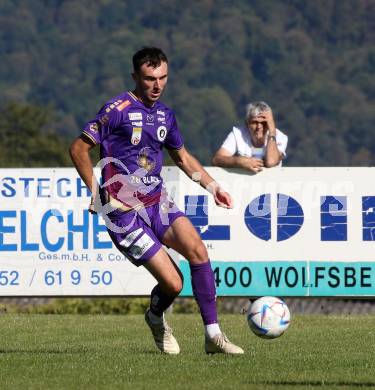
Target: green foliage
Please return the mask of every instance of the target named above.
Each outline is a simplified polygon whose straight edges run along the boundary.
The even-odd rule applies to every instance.
[[[0,110],[0,137],[2,141],[0,145],[0,167],[31,167],[40,166],[49,167],[70,165],[68,154],[68,144],[55,131],[50,128],[52,124],[52,114],[50,109],[27,104],[9,103]]]
[[[13,303],[11,302],[0,304],[0,312],[12,313],[43,314],[100,314],[104,315],[113,314],[143,314],[149,306],[149,298],[104,298],[59,298],[51,299],[46,303],[40,303],[34,300],[26,304],[18,302]],[[179,298],[173,305],[173,313],[198,313],[198,308],[194,299],[190,298]],[[228,311],[221,305],[219,300],[219,308],[223,308],[224,312]]]
[[[139,0],[121,2],[110,0],[72,2],[31,0],[26,2],[7,0],[0,3],[0,52],[2,59],[0,70],[0,102],[27,102],[56,110],[55,129],[66,138],[73,138],[108,98],[133,87],[131,76],[131,57],[134,51],[145,45],[156,45],[165,49],[170,61],[169,87],[163,99],[178,113],[178,120],[188,147],[203,163],[208,164],[212,154],[233,126],[243,122],[245,104],[252,100],[265,100],[273,107],[278,127],[289,135],[290,141],[286,165],[369,165],[375,163],[375,141],[374,116],[375,80],[373,76],[375,61],[373,16],[375,12],[375,2],[366,0],[325,0],[303,1],[258,0],[254,1],[236,0],[231,2],[203,0],[192,4],[188,2]],[[62,158],[52,158],[60,152],[51,137],[51,155],[46,157],[46,164],[64,165],[70,163]],[[37,164],[36,157],[18,152],[20,165]],[[40,140],[36,147],[47,148]]]
[[[141,314],[145,312],[149,305],[149,299],[141,298],[58,298],[56,299],[52,299],[48,302],[39,304],[32,303],[24,305],[8,303],[6,304],[2,304],[1,311],[11,313],[45,314]]]

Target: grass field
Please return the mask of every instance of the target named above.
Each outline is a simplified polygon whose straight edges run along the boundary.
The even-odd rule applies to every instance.
[[[5,314],[0,317],[1,340],[0,347],[0,389],[75,389],[79,388],[102,389],[217,389],[300,389],[313,388],[340,389],[375,388],[375,316],[296,316],[286,334],[277,340],[261,340],[249,332],[244,315],[221,315],[222,327],[232,339],[245,348],[245,356],[205,355],[203,348],[203,335],[200,317],[194,314],[176,314],[168,316],[182,350],[179,356],[164,356],[157,351],[141,315],[112,316],[108,315],[21,315]]]

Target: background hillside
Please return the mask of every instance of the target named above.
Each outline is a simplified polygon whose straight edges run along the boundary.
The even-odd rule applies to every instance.
[[[90,1],[48,0],[0,0],[0,106],[1,166],[61,166],[71,164],[66,156],[66,146],[87,120],[91,119],[104,101],[125,89],[131,89],[131,58],[134,51],[145,45],[156,45],[165,50],[170,60],[170,82],[162,100],[175,110],[188,147],[204,164],[209,164],[211,156],[234,124],[242,124],[245,104],[251,100],[265,100],[273,107],[278,127],[289,135],[287,166],[375,165],[375,112],[374,108],[375,86],[374,72],[375,64],[375,0],[294,0],[224,1],[204,0],[196,1],[148,0],[126,1],[104,0]]]

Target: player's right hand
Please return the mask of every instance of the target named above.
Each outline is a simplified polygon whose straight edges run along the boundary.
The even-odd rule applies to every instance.
[[[88,208],[89,213],[93,214],[97,214],[97,211],[95,209],[95,205],[92,203],[91,202]]]
[[[91,199],[88,209],[89,213],[93,214],[97,214],[96,204],[96,200],[95,198],[97,197],[92,196]]]

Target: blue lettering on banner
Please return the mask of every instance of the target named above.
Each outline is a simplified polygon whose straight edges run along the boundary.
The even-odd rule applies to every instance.
[[[22,209],[20,213],[21,217],[21,251],[38,251],[39,249],[39,244],[35,243],[28,243],[27,240],[27,218],[26,211]]]
[[[17,244],[8,244],[4,243],[4,237],[6,233],[15,233],[15,226],[8,226],[4,225],[4,219],[9,218],[16,218],[16,211],[13,210],[9,211],[5,211],[1,210],[0,213],[0,251],[17,251]]]
[[[82,249],[88,249],[88,243],[89,221],[89,214],[88,210],[83,210],[83,224],[74,224],[73,219],[74,215],[72,210],[68,210],[68,250],[73,250],[74,246],[74,237],[81,239],[78,235],[73,233],[82,233]]]
[[[61,249],[64,243],[64,238],[62,237],[58,238],[57,242],[55,243],[51,243],[48,238],[47,235],[47,230],[48,232],[47,225],[48,221],[51,217],[55,217],[58,221],[60,223],[61,223],[65,220],[59,210],[53,209],[51,209],[46,212],[43,216],[41,222],[41,226],[40,226],[42,242],[44,246],[48,251],[55,252]]]
[[[35,252],[45,249],[51,252],[55,252],[61,249],[66,242],[68,250],[88,249],[89,245],[89,227],[92,220],[92,249],[109,249],[113,248],[112,242],[107,235],[100,239],[100,233],[107,232],[106,227],[99,215],[92,215],[86,210],[74,214],[72,210],[67,210],[67,215],[63,216],[59,210],[55,209],[49,209],[42,215],[40,223],[40,242],[32,242],[28,236],[33,228],[30,225],[29,216],[26,210],[19,210],[19,219],[17,219],[17,210],[0,210],[0,252],[10,251]],[[50,232],[54,230],[49,227],[49,223],[56,223],[56,219],[59,224],[64,223],[63,227],[67,237],[62,236],[52,239]],[[79,225],[74,219],[81,216],[83,221]],[[19,239],[19,244],[8,242],[12,239]],[[6,220],[11,218],[14,219],[12,224]],[[37,221],[32,220],[34,224]]]
[[[375,241],[375,196],[366,196],[362,198],[362,212],[363,232],[363,241]]]
[[[44,185],[44,183],[50,183],[50,179],[48,178],[38,178],[37,181],[37,197],[49,197],[51,196],[49,191],[43,191],[46,190],[50,190],[50,189],[49,185]]]
[[[185,213],[199,233],[203,240],[230,240],[230,225],[209,225],[208,216],[208,196],[204,195],[186,195],[185,198]]]
[[[34,178],[24,178],[20,177],[19,180],[19,181],[24,183],[24,195],[27,199],[30,195],[29,186],[30,186],[30,182],[33,182],[34,180]]]
[[[71,191],[65,190],[67,191],[63,191],[63,187],[62,183],[64,182],[68,184],[70,184],[70,179],[66,178],[60,178],[57,182],[57,195],[60,197],[70,197],[71,195]]]
[[[277,241],[284,241],[295,235],[300,229],[304,221],[304,215],[301,205],[293,198],[284,194],[277,194]],[[262,194],[251,201],[245,210],[244,217],[245,224],[250,232],[261,240],[267,241],[271,239],[271,194]]]
[[[347,241],[347,201],[346,196],[321,196],[321,241]]]
[[[263,194],[251,201],[245,210],[244,218],[245,224],[250,232],[257,237],[263,240],[267,241],[271,239],[271,206],[270,201],[271,197],[270,194]]]
[[[4,190],[1,191],[1,195],[5,197],[13,197],[16,195],[16,191],[12,185],[13,185],[17,182],[16,181],[14,178],[10,177],[6,177],[2,179]]]
[[[293,198],[289,196],[282,194],[278,194],[277,197],[278,201],[277,206],[278,210],[277,223],[277,241],[283,241],[288,239],[293,236],[299,231],[303,224],[304,220],[304,214],[302,208],[298,202]]]
[[[99,233],[102,232],[106,232],[107,230],[106,226],[102,224],[100,224],[99,215],[97,214],[93,214],[93,243],[94,249],[108,249],[112,248],[112,241],[110,240],[104,241],[100,241],[99,238]]]
[[[81,197],[85,196],[87,197],[91,196],[91,193],[89,189],[84,183],[81,178],[77,178],[76,180],[77,196],[77,197]],[[85,191],[85,195],[83,195],[83,191]]]

